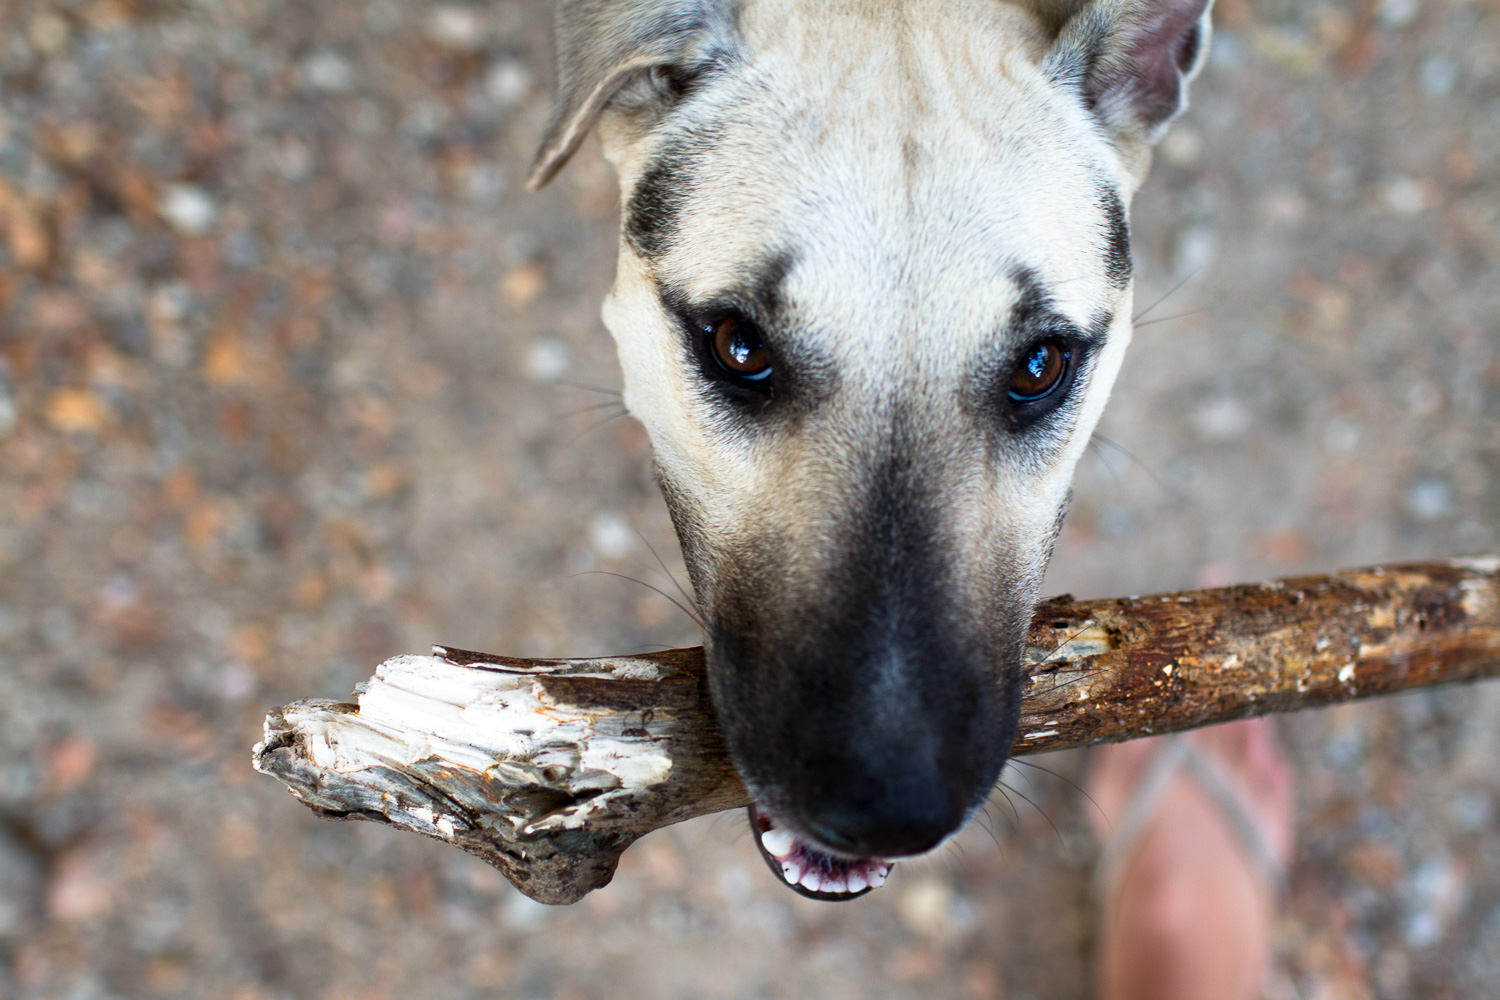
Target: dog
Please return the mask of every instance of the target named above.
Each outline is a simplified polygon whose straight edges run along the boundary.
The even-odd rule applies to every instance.
[[[620,179],[623,206],[617,277],[602,314],[618,345],[628,410],[643,423],[703,620],[710,700],[751,798],[750,819],[761,852],[782,881],[814,899],[853,899],[883,882],[894,859],[928,853],[966,823],[995,786],[1018,728],[1026,633],[1070,494],[1070,478],[1110,392],[1131,334],[1133,284],[1127,206],[1149,167],[1151,148],[1180,111],[1209,44],[1209,0],[561,0],[557,15],[558,100],[529,184],[544,186],[595,129]]]

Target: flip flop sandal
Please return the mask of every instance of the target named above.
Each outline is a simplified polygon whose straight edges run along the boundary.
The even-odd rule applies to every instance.
[[[1126,869],[1173,778],[1183,770],[1194,779],[1220,812],[1273,896],[1279,896],[1285,888],[1285,866],[1273,851],[1265,831],[1246,800],[1239,784],[1212,755],[1201,750],[1182,733],[1161,737],[1161,743],[1125,811],[1103,847],[1093,884],[1096,902],[1103,908],[1112,900]]]

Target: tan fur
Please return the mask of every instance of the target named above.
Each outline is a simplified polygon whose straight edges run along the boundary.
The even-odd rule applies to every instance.
[[[1049,38],[1040,22],[1021,8],[993,2],[819,3],[814,17],[800,0],[755,0],[742,14],[749,76],[776,81],[781,100],[728,124],[718,163],[701,164],[716,195],[685,218],[678,247],[653,270],[625,243],[603,317],[619,343],[628,407],[649,429],[663,473],[702,506],[711,536],[732,549],[738,536],[773,526],[789,537],[816,535],[829,513],[826,499],[843,473],[858,474],[854,457],[897,397],[923,401],[930,435],[948,453],[962,550],[1004,548],[1021,556],[1028,575],[1040,576],[1051,526],[1129,342],[1130,293],[1109,289],[1100,270],[1096,174],[1129,193],[1137,183],[1131,168],[1085,115],[1050,86],[1039,67]],[[659,299],[656,282],[667,275],[700,295],[726,285],[767,246],[786,241],[800,248],[804,264],[794,273],[789,295],[818,320],[801,335],[833,357],[848,388],[797,436],[751,445],[722,438],[694,394],[678,358],[677,337]],[[976,449],[971,428],[947,419],[964,364],[998,335],[1017,291],[996,262],[1037,265],[1060,310],[1084,327],[1103,304],[1115,315],[1109,343],[1092,372],[1085,403],[1054,463],[1039,475]],[[627,120],[606,118],[600,132],[626,192],[633,188],[656,140]],[[793,549],[813,558],[816,537]],[[902,152],[911,146],[920,151],[914,165]]]

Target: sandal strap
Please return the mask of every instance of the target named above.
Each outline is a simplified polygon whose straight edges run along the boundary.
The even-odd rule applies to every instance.
[[[1263,882],[1278,897],[1284,889],[1286,877],[1285,867],[1273,850],[1265,829],[1254,813],[1242,787],[1214,756],[1192,747],[1184,762],[1203,789],[1215,803],[1259,873]]]
[[[1245,799],[1240,789],[1216,759],[1197,748],[1182,733],[1161,737],[1161,743],[1125,811],[1102,849],[1093,884],[1094,900],[1102,907],[1110,902],[1137,847],[1173,778],[1185,767],[1216,806],[1273,895],[1279,895],[1284,890],[1285,876],[1284,868],[1272,849],[1267,836]]]
[[[1095,871],[1093,890],[1096,903],[1101,909],[1111,901],[1123,876],[1126,865],[1134,853],[1169,784],[1180,768],[1187,749],[1186,742],[1179,735],[1164,737],[1126,808],[1103,847]]]

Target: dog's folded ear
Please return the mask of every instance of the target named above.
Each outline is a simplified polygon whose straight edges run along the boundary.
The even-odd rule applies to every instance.
[[[1095,0],[1081,5],[1063,25],[1046,63],[1052,78],[1077,88],[1083,99],[1113,135],[1155,143],[1187,105],[1187,85],[1202,66],[1209,44],[1211,0]]]
[[[738,5],[734,0],[559,0],[556,16],[557,74],[557,99],[545,137],[535,159],[527,185],[533,191],[547,184],[577,149],[611,99],[633,81],[653,72],[680,70],[690,75],[704,63],[721,57],[732,39]]]

